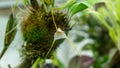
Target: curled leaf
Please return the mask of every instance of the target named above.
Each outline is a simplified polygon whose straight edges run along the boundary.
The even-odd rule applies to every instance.
[[[88,8],[87,4],[84,2],[77,2],[73,4],[69,9],[71,16],[72,16],[77,13],[86,9],[87,8]]]

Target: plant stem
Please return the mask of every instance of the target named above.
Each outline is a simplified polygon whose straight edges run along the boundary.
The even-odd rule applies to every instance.
[[[56,32],[58,28],[55,21],[54,14],[52,6],[51,7],[51,12],[54,25],[56,29]]]
[[[2,58],[8,48],[8,46],[5,46],[0,55],[0,60]]]
[[[46,59],[52,49],[54,44],[56,40],[53,40],[52,44],[50,48],[45,57],[45,59]]]
[[[66,38],[70,43],[71,45],[77,53],[77,54],[81,56],[79,51],[75,44],[74,45],[73,41],[70,40],[68,36],[66,36]]]

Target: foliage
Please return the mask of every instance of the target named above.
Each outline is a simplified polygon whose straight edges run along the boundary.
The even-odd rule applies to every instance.
[[[120,28],[119,23],[120,20],[118,18],[116,15],[119,15],[116,11],[114,11],[114,9],[117,9],[113,7],[117,7],[118,5],[114,5],[111,0],[108,1],[105,1],[106,7],[102,7],[98,9],[97,15],[96,15],[98,19],[99,19],[101,22],[107,29],[109,31],[109,34],[111,38],[113,40],[119,50],[119,38],[120,38],[120,31],[119,28]],[[114,1],[114,3],[117,3],[117,1]],[[96,13],[95,13],[96,14]],[[104,13],[104,14],[103,13]],[[108,21],[107,21],[108,20]]]
[[[105,41],[101,42],[101,43],[106,42],[104,44],[100,45],[101,46],[103,45],[104,47],[105,48],[101,47],[102,50],[103,49],[105,51],[109,49],[110,51],[115,45],[119,51],[120,43],[119,45],[120,32],[119,27],[120,29],[119,21],[120,21],[118,17],[119,13],[118,14],[119,9],[116,7],[120,6],[119,4],[118,6],[118,0],[113,1],[111,0],[102,1],[103,0],[98,0],[96,1],[101,1],[103,2],[93,3],[92,6],[94,3],[94,8],[93,6],[88,12],[93,13],[91,14],[94,18],[95,19],[98,21],[94,21],[91,23],[95,23],[99,24],[98,23],[104,27],[101,28],[105,28],[105,31],[107,31],[106,35],[109,35],[110,38],[107,40],[108,39],[104,40],[104,39],[106,37],[101,37],[103,38],[99,41],[103,40]],[[100,68],[101,68],[102,65],[101,64],[99,59],[97,58],[101,56],[102,58],[106,58],[103,56],[99,55],[100,51],[97,49],[98,50],[94,50],[93,53],[96,52],[97,52],[96,60],[97,62],[96,61],[97,66],[94,67],[97,68],[95,67]],[[106,44],[108,40],[108,46],[106,50]],[[112,48],[110,44],[111,42],[114,42],[114,44],[112,43]],[[99,34],[95,34],[98,35],[101,33],[104,34],[104,32],[100,32]],[[107,55],[106,56],[110,57],[108,56],[109,52],[105,54]],[[114,65],[114,63],[109,66],[108,67],[110,67],[112,65]],[[92,3],[93,0],[91,0]],[[99,42],[98,46],[100,44]],[[106,63],[108,60],[105,62]],[[95,47],[94,49],[96,49]],[[109,47],[111,48],[108,48]]]

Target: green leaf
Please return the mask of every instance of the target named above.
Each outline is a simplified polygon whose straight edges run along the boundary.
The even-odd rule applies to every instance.
[[[54,51],[52,60],[54,65],[58,66],[58,68],[65,68],[64,64],[58,59],[55,52]]]
[[[62,62],[61,63],[59,59],[58,62],[58,67],[61,68],[65,68]]]
[[[27,0],[22,0],[23,3],[26,4],[30,5],[30,2]]]
[[[101,62],[102,64],[106,63],[109,59],[109,56],[107,55],[105,55],[101,58],[103,58]]]
[[[115,5],[116,9],[116,13],[118,14],[116,14],[118,18],[119,22],[120,20],[120,7],[119,9],[120,5],[119,2],[120,4],[120,0],[117,0],[116,3],[116,7]]]
[[[87,8],[88,8],[87,4],[84,2],[77,2],[73,4],[69,9],[71,16],[72,16],[77,13],[86,9]]]
[[[117,44],[117,37],[114,30],[111,28],[109,32],[110,37],[111,37],[115,44]]]
[[[16,27],[17,23],[15,18],[14,17],[12,13],[11,14],[7,23],[6,31],[5,35],[4,44],[4,48],[0,55],[0,60],[4,54],[12,41],[13,41],[14,38],[17,30]]]
[[[6,27],[6,36],[5,36],[5,42],[4,42],[5,46],[8,46],[12,41],[13,40],[16,33],[16,28],[15,28],[17,23],[15,20],[15,18],[13,17],[13,14],[10,15],[9,20],[8,20],[7,27]],[[15,28],[15,29],[14,28]]]
[[[60,9],[64,9],[71,6],[71,5],[75,3],[76,0],[68,0],[68,1],[58,8],[56,8],[57,10]]]
[[[37,68],[37,66],[39,63],[41,59],[39,58],[38,57],[34,63],[31,68]]]

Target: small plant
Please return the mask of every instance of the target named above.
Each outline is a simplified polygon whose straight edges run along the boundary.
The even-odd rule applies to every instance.
[[[30,2],[32,7],[33,8],[29,9],[31,13],[30,12],[27,16],[29,17],[25,17],[26,19],[21,23],[21,27],[23,35],[24,40],[26,41],[26,45],[24,46],[25,50],[24,48],[24,52],[26,56],[26,58],[32,59],[31,60],[34,62],[38,57],[39,59],[39,57],[43,59],[50,58],[52,54],[53,50],[54,52],[57,46],[58,48],[58,46],[63,40],[62,38],[60,42],[60,40],[56,40],[54,44],[53,41],[54,43],[54,34],[58,28],[62,29],[62,30],[66,31],[66,35],[68,33],[68,29],[70,28],[68,24],[69,22],[68,18],[67,20],[67,15],[59,11],[59,9],[63,9],[70,6],[72,6],[72,7],[68,10],[72,11],[70,13],[72,17],[75,13],[76,13],[83,10],[88,7],[86,5],[80,2],[79,3],[75,3],[75,1],[73,0],[68,1],[66,4],[59,8],[54,8],[54,0],[49,1],[43,0],[41,5],[39,6],[36,0],[31,0]],[[49,48],[51,48],[52,47],[52,48],[50,52],[49,53]],[[79,9],[77,9],[77,7],[79,8],[81,6],[83,7]],[[51,45],[51,44],[54,45],[53,48]],[[74,2],[75,4],[73,6],[72,5]],[[75,10],[73,9],[76,8]],[[55,10],[56,9],[58,10]]]
[[[23,56],[26,61],[23,61],[23,63],[27,61],[27,62],[29,61],[26,66],[29,68],[32,67],[32,68],[36,68],[39,64],[40,62],[40,65],[44,64],[45,60],[48,58],[49,58],[53,57],[53,53],[60,44],[61,43],[66,39],[72,44],[74,49],[77,51],[77,49],[71,41],[67,36],[68,32],[68,31],[73,27],[69,25],[69,21],[71,20],[72,16],[73,16],[77,13],[81,11],[81,12],[88,7],[85,2],[80,1],[72,0],[67,1],[66,3],[59,7],[54,6],[54,0],[40,0],[41,3],[40,4],[36,1],[38,0],[23,0],[23,3],[26,9],[27,10],[22,18],[22,20],[20,24],[21,30],[23,37],[23,39],[25,43],[25,45],[23,45],[22,52],[23,52]],[[13,39],[15,35],[16,30],[12,29],[15,30],[9,33],[13,33],[13,37],[9,39],[12,39],[7,46],[6,50]],[[11,26],[13,27],[11,28],[10,28],[8,32],[13,28],[15,27],[16,29],[16,24]],[[67,8],[68,13],[63,12],[65,8],[66,10]],[[14,12],[15,8],[15,7],[18,1],[19,0],[17,0],[13,10]],[[5,50],[1,56],[2,59],[2,55],[4,55]],[[7,35],[7,37],[9,37],[8,35],[12,35],[10,34]],[[21,67],[22,63],[19,67]],[[11,67],[10,64],[9,67]],[[9,17],[12,18],[14,17]],[[23,65],[25,65],[24,63]],[[78,52],[79,54],[79,51]]]

